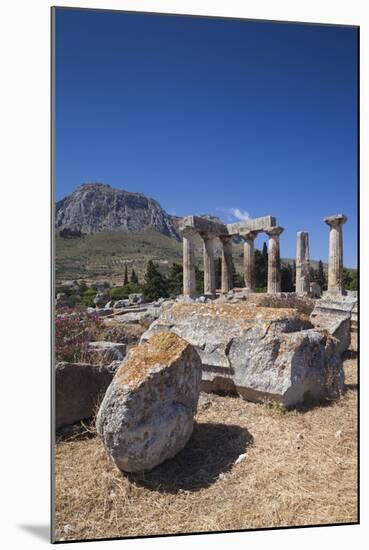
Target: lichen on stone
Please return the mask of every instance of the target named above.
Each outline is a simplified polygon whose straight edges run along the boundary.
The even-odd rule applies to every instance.
[[[152,336],[149,341],[144,344],[136,346],[130,350],[128,358],[121,366],[117,372],[115,380],[121,384],[137,384],[147,376],[152,368],[159,364],[163,368],[172,364],[178,358],[189,345],[186,341],[174,333],[168,332],[159,332]]]

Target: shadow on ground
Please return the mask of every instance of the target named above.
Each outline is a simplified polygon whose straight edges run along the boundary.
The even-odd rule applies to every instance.
[[[30,533],[36,537],[40,539],[49,543],[50,541],[50,529],[49,525],[19,525],[19,528]]]
[[[156,491],[174,493],[184,490],[196,491],[208,487],[215,482],[220,474],[229,471],[239,456],[246,452],[247,447],[253,442],[253,437],[246,429],[236,425],[232,425],[208,423],[195,424],[193,433],[185,448],[172,459],[167,461],[150,472],[139,474],[128,474],[128,478],[133,483]]]

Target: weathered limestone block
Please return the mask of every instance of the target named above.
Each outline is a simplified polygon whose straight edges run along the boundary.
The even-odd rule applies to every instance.
[[[269,228],[276,226],[277,221],[275,217],[271,216],[266,216],[234,223],[227,225],[228,234],[232,234],[235,235],[241,233],[248,230],[257,231],[264,231]]]
[[[113,361],[122,361],[126,354],[126,344],[106,341],[96,341],[92,342],[89,342],[88,351],[89,356],[87,360],[97,363],[103,362],[106,363],[110,363]]]
[[[201,378],[201,361],[195,349],[186,341],[172,333],[155,334],[147,343],[131,349],[127,357],[117,372],[102,402],[97,419],[97,430],[109,455],[119,468],[127,472],[139,472],[150,470],[164,461],[175,456],[186,444],[192,434],[194,417],[199,397]]]
[[[357,297],[351,294],[344,296],[327,292],[321,299],[316,301],[315,307],[310,316],[312,324],[316,327],[326,330],[338,340],[338,348],[340,354],[348,349],[350,345],[351,335],[351,328],[352,317],[355,317],[355,309],[357,306]]]
[[[105,366],[96,365],[85,363],[74,363],[60,362],[56,364],[55,373],[55,425],[56,429],[79,421],[92,416],[96,413],[96,409],[111,381],[114,375],[114,370],[113,365]]]
[[[342,388],[344,376],[340,357],[337,351],[337,340],[324,331],[312,330],[308,315],[300,314],[295,309],[281,308],[253,307],[239,301],[239,303],[192,304],[176,303],[151,325],[150,329],[142,335],[141,341],[144,341],[157,331],[167,330],[176,333],[194,346],[199,353],[202,363],[202,390],[207,391],[235,391],[246,399],[254,401],[277,400],[287,406],[292,406],[310,399],[317,400],[327,397],[336,397]]]
[[[160,316],[162,310],[162,306],[158,305],[154,306],[153,305],[145,308],[141,310],[131,311],[126,312],[128,313],[117,314],[114,318],[116,322],[124,324],[140,324],[149,325],[156,319]]]

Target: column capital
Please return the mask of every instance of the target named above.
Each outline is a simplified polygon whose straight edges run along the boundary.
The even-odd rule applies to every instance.
[[[284,228],[279,226],[275,226],[277,227],[272,227],[265,229],[265,232],[268,236],[272,237],[273,236],[279,236],[284,230]]]
[[[324,222],[330,226],[330,227],[339,226],[340,226],[347,222],[347,218],[345,215],[341,214],[336,214],[338,215],[329,216],[324,218]]]
[[[239,234],[239,236],[245,241],[254,241],[257,236],[261,231],[262,230],[246,230]]]

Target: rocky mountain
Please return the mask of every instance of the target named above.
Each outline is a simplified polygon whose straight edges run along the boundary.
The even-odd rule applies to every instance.
[[[131,232],[141,232],[151,228],[169,237],[180,239],[177,220],[162,209],[158,202],[141,194],[113,188],[109,185],[100,183],[87,183],[81,185],[69,195],[56,203],[55,223],[57,232],[61,235],[67,235],[90,234],[105,230]]]

